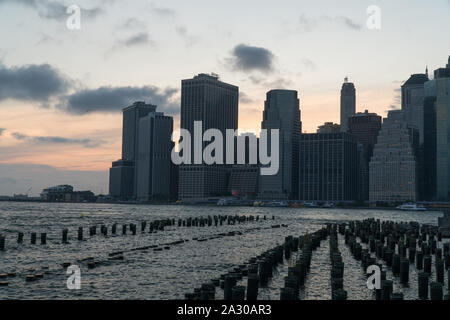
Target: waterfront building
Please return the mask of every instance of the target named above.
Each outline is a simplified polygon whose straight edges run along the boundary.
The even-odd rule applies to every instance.
[[[324,134],[320,133],[310,134],[303,134],[300,136],[299,151],[299,199],[306,201],[351,201],[356,200],[357,190],[357,142],[354,136],[345,132]]]
[[[341,132],[348,132],[348,118],[355,114],[356,110],[356,93],[354,83],[348,82],[348,78],[345,78],[341,89],[340,104],[340,126]]]
[[[143,102],[135,102],[130,106],[123,109],[122,159],[114,162],[110,170],[110,176],[109,193],[113,198],[121,200],[129,200],[136,199],[142,201],[161,199],[170,199],[173,195],[172,186],[174,182],[172,178],[174,174],[170,155],[173,145],[171,137],[173,129],[173,118],[156,111],[157,106]]]
[[[269,130],[274,129],[279,129],[279,172],[275,175],[261,175],[259,178],[259,197],[263,199],[296,199],[298,192],[298,147],[299,137],[301,133],[301,117],[300,104],[297,91],[293,90],[272,90],[267,93],[267,97],[265,103],[261,128]],[[268,150],[271,150],[270,140],[269,138]]]
[[[221,81],[217,75],[213,74],[200,74],[190,79],[182,80],[181,89],[181,109],[180,128],[188,130],[193,136],[194,128],[194,121],[202,121],[202,134],[209,129],[219,129],[224,139],[223,143],[224,147],[224,159],[226,159],[226,129],[238,130],[238,99],[239,91],[238,87]],[[178,195],[179,199],[188,202],[204,201],[211,197],[227,195],[228,187],[228,183],[229,166],[223,164],[205,165],[204,163],[198,164],[194,164],[194,156],[192,152],[192,159],[191,164],[181,164],[179,167],[179,190]],[[201,150],[208,144],[202,141]],[[196,149],[195,142],[193,140],[192,150]]]
[[[381,127],[369,166],[369,197],[371,202],[395,202],[416,201],[417,197],[417,153],[419,142],[419,134],[417,128],[409,126],[405,118],[405,113],[401,110],[390,110]]]

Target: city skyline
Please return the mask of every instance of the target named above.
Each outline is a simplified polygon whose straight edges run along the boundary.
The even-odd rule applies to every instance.
[[[52,16],[45,6],[34,7],[0,0],[1,36],[7,45],[0,50],[0,83],[9,90],[0,90],[0,107],[3,112],[0,124],[0,194],[24,193],[32,185],[32,194],[38,194],[43,187],[67,181],[82,189],[91,189],[98,193],[107,193],[108,169],[111,162],[120,158],[121,132],[121,113],[107,104],[121,93],[123,98],[132,100],[120,105],[120,109],[143,97],[146,102],[155,104],[164,112],[174,116],[174,128],[179,128],[180,81],[202,72],[218,72],[222,80],[240,88],[239,127],[244,130],[260,128],[265,92],[274,89],[290,89],[299,91],[304,132],[312,133],[323,122],[339,122],[339,89],[345,76],[356,85],[357,113],[367,109],[384,117],[393,104],[400,109],[399,95],[400,85],[414,73],[423,73],[427,65],[430,71],[442,65],[450,51],[448,45],[436,39],[445,35],[445,17],[450,7],[447,1],[440,1],[432,9],[417,1],[407,2],[411,18],[399,14],[403,1],[394,4],[378,0],[383,16],[382,30],[368,30],[365,26],[369,2],[354,2],[343,7],[331,2],[327,8],[305,2],[299,4],[287,1],[295,9],[288,13],[268,3],[260,3],[257,19],[252,19],[245,24],[245,10],[236,14],[236,26],[205,32],[203,27],[226,18],[227,8],[223,14],[216,13],[216,8],[203,4],[202,9],[216,14],[202,24],[195,21],[199,13],[178,2],[174,11],[176,1],[144,3],[139,6],[144,15],[113,1],[79,2],[83,8],[88,8],[80,32],[64,30],[66,15]],[[53,87],[42,87],[38,90],[19,77],[30,74],[51,78]],[[271,14],[283,13],[276,22],[263,24],[257,21],[266,19]],[[429,24],[418,27],[413,22],[424,16],[429,17]],[[95,43],[112,30],[118,30],[117,35]],[[57,104],[61,94],[69,98],[64,105]],[[153,26],[143,23],[149,15],[154,18]],[[86,113],[86,101],[97,108]],[[24,39],[18,39],[11,30],[20,31]],[[400,36],[406,40],[396,45],[394,39]],[[217,33],[222,35],[221,42],[214,42]],[[104,98],[103,104],[93,103],[100,97]],[[433,29],[435,22],[444,33]],[[426,49],[435,44],[433,53]],[[41,29],[36,31],[33,26],[38,23]],[[184,54],[180,57],[176,52],[182,49]],[[328,54],[332,45],[334,55]],[[163,30],[170,24],[171,30]],[[25,54],[32,49],[33,55]]]

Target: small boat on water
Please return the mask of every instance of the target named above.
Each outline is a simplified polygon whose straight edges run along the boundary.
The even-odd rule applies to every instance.
[[[396,207],[397,210],[408,211],[427,211],[427,209],[421,205],[419,205],[412,203],[407,203]]]

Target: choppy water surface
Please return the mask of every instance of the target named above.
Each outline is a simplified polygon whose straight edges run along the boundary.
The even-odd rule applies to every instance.
[[[276,208],[167,206],[98,204],[61,204],[0,202],[0,233],[6,236],[6,250],[0,253],[0,274],[16,273],[16,277],[8,277],[9,286],[0,287],[0,299],[184,299],[184,294],[213,278],[217,278],[222,274],[284,241],[286,235],[298,236],[321,228],[325,223],[364,219],[373,217],[380,220],[409,221],[436,225],[441,212],[403,212],[384,210],[308,209]],[[157,233],[140,233],[140,222],[172,218],[220,215],[266,215],[271,219],[214,227],[169,227]],[[330,299],[330,271],[328,239],[313,254],[311,271],[301,295],[302,299]],[[351,255],[341,235],[339,240],[345,266],[344,288],[348,293],[349,299],[372,299],[372,293],[365,286],[366,278],[358,262]],[[279,290],[283,286],[289,262],[279,266],[267,288],[260,288],[259,299],[279,299]],[[68,290],[66,285],[67,277],[63,263],[77,264],[81,267],[82,285],[81,290]],[[402,287],[388,270],[388,279],[394,279],[394,292],[403,292],[406,299],[415,299],[417,295],[417,270],[410,266],[410,287]],[[190,241],[170,246],[170,250],[156,251],[152,249],[128,251],[140,247],[164,244],[182,239]],[[138,235],[122,235],[121,224],[134,223],[138,225]],[[228,236],[201,242],[192,239],[211,236],[231,231],[240,231],[242,235]],[[85,263],[78,261],[90,257],[101,262],[95,269],[89,269]],[[108,260],[108,252],[125,251],[124,260]],[[44,278],[33,282],[25,282],[26,274],[44,273]],[[61,244],[61,233],[64,228],[69,228],[69,244]],[[84,227],[85,241],[76,241],[77,231],[80,226]],[[108,237],[101,236],[98,227],[103,224],[109,227]],[[88,228],[97,224],[97,235],[89,239]],[[40,232],[48,233],[47,245],[40,245]],[[30,232],[37,232],[37,245],[30,245]],[[118,236],[111,236],[111,226],[114,222],[118,224]],[[17,232],[24,232],[24,244],[17,244]],[[269,228],[275,224],[286,224],[284,228]],[[219,288],[215,296],[220,298],[222,294]],[[270,218],[275,215],[275,222]]]

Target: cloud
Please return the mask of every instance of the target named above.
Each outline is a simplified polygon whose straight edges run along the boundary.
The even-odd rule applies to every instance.
[[[150,38],[147,32],[140,32],[138,33],[133,35],[123,40],[119,41],[119,44],[123,46],[129,47],[139,45],[143,45],[148,44],[153,46],[155,43]]]
[[[245,93],[241,91],[239,93],[239,102],[243,104],[250,104],[255,102],[252,98]]]
[[[30,142],[36,144],[53,144],[76,145],[81,145],[87,148],[94,148],[104,144],[104,141],[94,141],[91,139],[85,138],[87,139],[76,139],[54,136],[30,136],[22,133],[14,132],[13,131],[12,136],[19,141]]]
[[[312,71],[318,70],[317,69],[318,67],[314,61],[313,61],[309,59],[305,58],[303,59],[302,60],[302,64],[308,69]]]
[[[153,3],[150,4],[151,11],[160,16],[172,17],[176,15],[176,12],[173,10],[169,8],[163,7],[159,7],[157,6]]]
[[[173,88],[167,88],[163,90],[153,86],[131,87],[115,87],[106,86],[95,89],[84,89],[66,97],[66,102],[58,106],[68,113],[79,114],[94,112],[111,112],[109,113],[120,112],[125,107],[130,105],[136,101],[147,101],[158,106],[157,111],[162,111],[171,114],[179,113],[179,104],[174,101],[174,97],[178,90]]]
[[[29,65],[18,67],[14,67],[8,68],[0,64],[0,101],[8,99],[12,99],[28,101],[37,101],[45,105],[51,98],[65,93],[71,85],[69,80],[56,69],[47,64],[37,65]]]
[[[302,14],[299,18],[297,30],[301,32],[309,32],[313,30],[317,27],[318,23],[317,19],[308,17],[304,14]]]
[[[68,15],[66,11],[68,6],[64,3],[60,1],[44,0],[0,0],[0,5],[3,3],[19,3],[26,6],[31,8],[37,11],[38,15],[42,18],[56,20],[61,20],[66,19]],[[103,6],[98,6],[91,8],[81,8],[82,15],[90,18],[95,17],[103,13]],[[100,1],[103,5],[112,1]]]
[[[247,44],[240,44],[235,46],[232,52],[232,56],[225,61],[230,65],[231,69],[238,71],[261,71],[267,73],[273,71],[273,64],[274,56],[272,52],[265,48],[246,45]]]
[[[351,19],[347,17],[343,16],[342,16],[335,18],[339,21],[345,26],[351,29],[356,30],[360,30],[362,29],[362,25],[355,22]]]
[[[199,37],[189,34],[187,28],[184,26],[180,26],[176,28],[176,31],[178,34],[180,36],[185,40],[186,44],[188,47],[193,45],[197,43],[200,39]]]
[[[0,136],[2,136],[3,132],[7,129],[3,128],[0,128]]]
[[[299,16],[297,27],[297,31],[304,33],[313,31],[317,29],[321,23],[337,23],[346,27],[353,30],[357,31],[361,30],[363,26],[350,18],[345,16],[323,16],[316,18],[306,16],[304,13]]]

